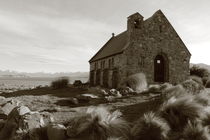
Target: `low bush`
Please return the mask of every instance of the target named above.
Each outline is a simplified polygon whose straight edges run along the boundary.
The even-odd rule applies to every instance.
[[[63,78],[60,78],[54,81],[52,81],[51,86],[53,89],[57,89],[66,88],[67,87],[69,83],[69,79],[65,77],[61,77]]]
[[[133,89],[133,90],[137,92],[141,92],[145,90],[146,88],[147,90],[147,82],[145,74],[141,73],[136,73],[138,74],[134,74],[130,76],[125,80],[125,84],[129,87]]]
[[[208,70],[204,68],[200,68],[199,66],[193,65],[190,69],[190,75],[195,75],[202,78],[204,77],[208,77],[209,75],[209,71]]]
[[[82,86],[82,84],[81,80],[75,80],[73,84],[73,86],[77,87]]]

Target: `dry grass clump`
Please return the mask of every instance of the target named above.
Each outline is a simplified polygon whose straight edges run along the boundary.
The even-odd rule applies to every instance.
[[[178,85],[174,86],[171,86],[173,87],[167,88],[167,89],[163,91],[162,96],[162,100],[165,101],[166,101],[172,97],[178,98],[179,97],[185,96],[186,95],[186,91],[185,90],[183,87],[184,86]]]
[[[209,131],[207,127],[203,127],[200,123],[194,122],[190,122],[190,120],[184,129],[182,136],[182,140],[209,140],[210,138]]]
[[[152,112],[149,112],[151,113],[144,114],[144,116],[137,121],[131,131],[132,139],[133,140],[166,140],[167,138],[168,133],[170,130],[170,128],[165,120],[156,115]]]
[[[166,119],[170,126],[172,130],[177,131],[181,131],[184,127],[187,124],[188,120],[193,121],[197,119],[198,118],[204,118],[205,114],[204,109],[201,105],[195,102],[191,96],[187,96],[185,97],[181,97],[177,99],[171,99],[167,101],[161,106],[160,111],[161,116],[165,119]]]
[[[70,138],[74,139],[87,140],[106,140],[109,138],[125,139],[129,139],[129,133],[130,129],[128,123],[124,120],[121,117],[121,112],[117,111],[111,112],[108,108],[102,107],[91,107],[87,109],[87,111],[82,113],[78,116],[72,119],[69,124],[67,128],[67,134]]]
[[[193,97],[194,101],[202,105],[203,106],[207,107],[210,106],[210,93],[206,92],[207,91],[202,91],[202,92],[194,96]]]
[[[203,84],[202,78],[195,75],[191,75],[193,76],[190,76],[190,80],[191,79],[196,82],[200,84],[200,85],[204,85]]]
[[[141,92],[145,90],[146,88],[147,90],[147,82],[145,74],[141,73],[136,73],[138,74],[134,74],[130,76],[125,80],[125,84],[129,87],[133,89],[133,90],[137,92]]]
[[[181,84],[188,93],[195,94],[199,93],[200,91],[204,89],[204,86],[195,81],[191,79],[187,80],[182,83]]]

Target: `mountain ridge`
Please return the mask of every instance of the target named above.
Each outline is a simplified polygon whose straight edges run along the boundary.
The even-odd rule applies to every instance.
[[[29,72],[21,72],[6,70],[0,70],[0,77],[87,77],[89,76],[89,72],[60,72],[54,73],[38,72],[31,73]]]

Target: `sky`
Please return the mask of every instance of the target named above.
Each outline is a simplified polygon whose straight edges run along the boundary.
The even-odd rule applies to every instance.
[[[191,63],[201,63],[210,64],[210,7],[209,9],[210,1],[208,0],[175,0],[171,1],[167,0],[0,0],[0,70],[13,70],[21,72],[48,72],[52,73],[57,72],[73,72],[80,71],[82,72],[89,71],[89,65],[88,61],[106,42],[110,38],[112,33],[118,34],[126,30],[127,17],[135,12],[139,12],[146,19],[159,9],[164,13],[192,54]]]

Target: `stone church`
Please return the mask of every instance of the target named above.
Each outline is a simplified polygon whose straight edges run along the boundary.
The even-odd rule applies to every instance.
[[[127,19],[127,30],[117,35],[112,34],[112,36],[100,50],[89,60],[90,66],[90,85],[93,86],[101,85],[99,86],[114,88],[119,87],[120,83],[126,79],[130,75],[141,72],[145,74],[149,84],[168,82],[174,84],[181,82],[187,79],[189,75],[189,63],[191,55],[189,51],[175,30],[160,9],[149,18],[145,20],[143,16],[137,12],[131,15]]]

